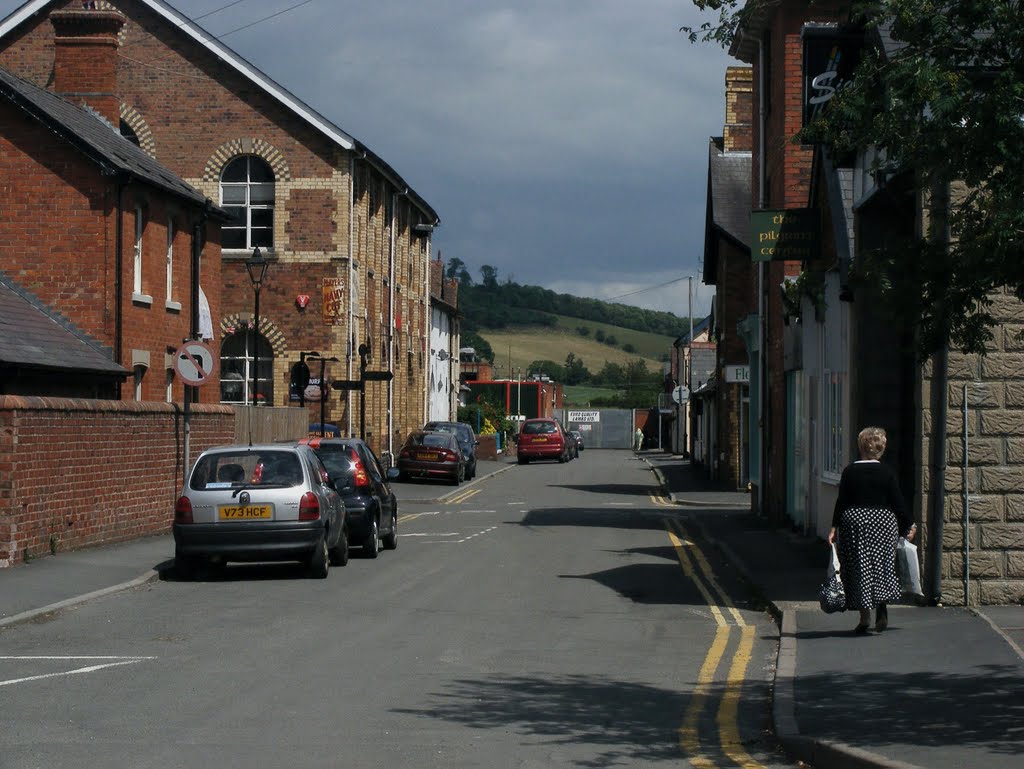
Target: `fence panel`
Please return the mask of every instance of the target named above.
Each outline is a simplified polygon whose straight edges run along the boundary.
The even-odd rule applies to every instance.
[[[240,444],[254,444],[290,440],[298,440],[308,435],[309,414],[304,408],[235,406],[235,441]]]

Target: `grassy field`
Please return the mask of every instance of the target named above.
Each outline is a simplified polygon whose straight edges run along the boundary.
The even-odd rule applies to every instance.
[[[509,377],[509,362],[514,376],[517,368],[522,367],[524,376],[529,364],[536,360],[550,360],[563,365],[569,352],[573,352],[593,374],[600,371],[606,361],[624,365],[639,358],[644,360],[649,371],[662,371],[664,366],[660,356],[669,354],[674,338],[624,329],[572,318],[560,318],[560,325],[554,328],[529,327],[522,329],[484,330],[479,333],[491,346],[495,355],[496,377],[501,378]],[[600,327],[617,338],[620,346],[613,346],[594,340],[594,331]],[[588,326],[592,329],[589,336],[582,336],[575,331],[577,326]],[[632,343],[637,351],[632,353],[625,352],[621,346],[626,343]]]
[[[566,407],[587,407],[593,399],[600,397],[616,396],[620,391],[614,389],[583,385],[578,386],[565,386],[563,389],[563,400]]]

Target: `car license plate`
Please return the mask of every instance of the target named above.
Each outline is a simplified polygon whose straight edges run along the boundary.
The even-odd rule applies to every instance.
[[[221,520],[240,520],[263,519],[271,519],[273,516],[273,505],[249,505],[247,506],[220,506],[219,511],[219,516]]]
[[[416,459],[426,461],[432,461],[436,460],[437,456],[435,453],[427,452],[421,452],[416,454]]]
[[[545,437],[537,437],[533,439],[533,441],[539,443],[545,443],[549,440]]]

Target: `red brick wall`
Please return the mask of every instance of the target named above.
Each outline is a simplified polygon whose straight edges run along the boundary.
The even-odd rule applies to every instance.
[[[173,518],[173,510],[182,482],[183,422],[180,407],[169,404],[0,396],[0,567],[31,557],[168,532]],[[206,447],[233,442],[235,417],[233,407],[197,404],[192,408],[190,437],[192,461]]]

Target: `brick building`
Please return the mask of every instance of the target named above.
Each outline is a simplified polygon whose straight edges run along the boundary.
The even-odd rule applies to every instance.
[[[299,394],[289,390],[290,369],[305,351],[338,360],[326,365],[327,380],[358,378],[362,347],[368,369],[392,371],[394,379],[367,384],[365,434],[378,451],[391,451],[404,435],[421,424],[427,409],[431,293],[429,277],[431,233],[440,222],[436,213],[385,161],[161,0],[100,0],[97,10],[82,11],[80,1],[31,0],[0,23],[0,65],[42,87],[53,88],[54,53],[74,31],[51,22],[54,11],[76,8],[79,25],[91,18],[106,31],[103,45],[93,46],[99,70],[116,74],[115,105],[121,132],[231,215],[223,229],[220,285],[210,289],[215,348],[220,351],[221,402],[299,406]],[[352,435],[363,430],[358,392],[327,390],[326,419]],[[271,263],[261,290],[258,328],[254,328],[254,292],[245,264],[257,248]],[[321,403],[309,401],[310,422],[319,421]]]
[[[117,118],[103,102],[113,86],[112,79],[97,78],[90,106],[80,106],[0,70],[0,177],[5,203],[0,225],[0,272],[6,273],[11,302],[4,323],[6,333],[1,392],[147,400],[183,400],[184,385],[174,380],[170,353],[187,337],[198,337],[200,283],[215,310],[219,304],[219,231],[225,213],[210,205],[204,196],[116,132],[108,120]],[[75,43],[59,48],[53,86],[65,94],[76,87],[76,72],[91,65],[92,40],[84,30]],[[75,26],[75,12],[56,15],[54,23]],[[9,325],[16,315],[23,320],[17,328]],[[132,380],[126,389],[121,384],[128,374]]]
[[[751,174],[751,207],[755,210],[787,210],[807,207],[814,148],[793,141],[803,122],[804,84],[802,32],[806,23],[832,24],[844,20],[849,7],[843,3],[820,3],[785,2],[752,5],[734,39],[729,53],[752,67],[753,120]],[[753,294],[759,313],[751,316],[739,329],[751,354],[750,381],[751,423],[762,428],[751,432],[750,475],[755,492],[753,501],[763,514],[774,520],[783,520],[787,512],[787,495],[794,466],[787,464],[787,434],[788,410],[792,404],[792,382],[786,371],[784,332],[785,307],[779,287],[787,279],[800,275],[800,262],[772,260],[755,263],[752,275]]]
[[[716,286],[711,335],[716,347],[714,387],[701,396],[712,415],[706,467],[712,479],[724,481],[737,488],[744,488],[750,479],[749,470],[751,435],[749,376],[736,376],[736,372],[749,372],[751,356],[737,328],[757,313],[756,285],[750,255],[750,204],[753,113],[752,69],[745,67],[729,67],[725,77],[726,118],[722,137],[711,137],[708,150],[708,189],[704,246],[704,284]]]

